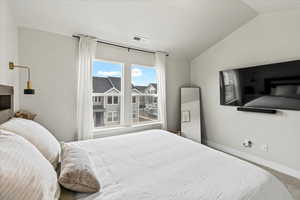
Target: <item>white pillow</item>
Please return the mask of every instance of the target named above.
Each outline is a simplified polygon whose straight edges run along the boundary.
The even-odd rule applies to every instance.
[[[22,137],[2,130],[0,134],[0,199],[11,200],[58,200],[60,195],[60,188],[57,179],[57,175],[52,166],[32,144]]]
[[[42,154],[56,169],[59,159],[61,148],[59,143],[56,139],[48,130],[36,122],[33,121],[20,118],[12,118],[12,119],[4,123],[0,126],[0,129],[6,130],[14,133],[18,135],[23,137],[33,144]]]
[[[100,189],[100,183],[97,178],[96,172],[94,166],[94,164],[86,151],[80,148],[70,145],[65,144],[63,148],[60,176],[58,180],[61,185],[70,190],[78,192],[85,192],[89,193],[94,192],[98,192]]]

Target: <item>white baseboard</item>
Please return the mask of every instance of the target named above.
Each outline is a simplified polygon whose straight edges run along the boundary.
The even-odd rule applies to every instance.
[[[212,148],[216,149],[229,154],[233,155],[263,166],[270,168],[274,170],[293,177],[300,179],[300,171],[293,169],[278,163],[271,161],[266,160],[262,158],[243,152],[237,150],[226,146],[224,145],[209,141],[207,141],[207,145]]]

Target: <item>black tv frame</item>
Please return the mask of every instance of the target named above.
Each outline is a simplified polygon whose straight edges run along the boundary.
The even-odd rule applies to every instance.
[[[279,110],[285,110],[300,111],[300,109],[279,108],[262,108],[250,107],[238,105],[231,105],[225,104],[225,100],[224,95],[225,95],[224,90],[223,79],[222,72],[232,70],[245,69],[263,67],[275,66],[287,64],[292,64],[299,65],[300,68],[300,60],[291,60],[289,61],[274,63],[272,63],[260,65],[250,66],[244,67],[230,68],[219,71],[219,79],[220,99],[220,105],[223,106],[237,107],[237,111],[252,112],[265,113],[272,114],[276,114],[278,109]],[[291,82],[287,83],[283,83],[280,85],[300,85],[300,76],[290,76],[288,77],[282,77],[266,79],[264,84],[266,84],[268,89],[263,92],[267,93],[270,92],[271,87],[275,84],[273,84],[274,81],[287,80],[291,80]],[[293,83],[292,80],[296,80]]]

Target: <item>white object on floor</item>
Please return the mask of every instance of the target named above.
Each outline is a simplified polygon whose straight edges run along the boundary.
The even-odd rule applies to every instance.
[[[97,170],[97,175],[100,179],[102,188],[99,193],[89,194],[77,194],[75,198],[83,200],[155,200],[211,200],[215,199],[222,200],[292,200],[291,196],[283,184],[276,178],[268,172],[251,164],[187,139],[175,135],[161,130],[151,130],[143,132],[132,134],[99,139],[89,140],[73,143],[88,151],[96,166]]]
[[[191,139],[200,143],[201,143],[201,126],[200,105],[200,89],[198,88],[181,88],[181,128],[182,136]]]

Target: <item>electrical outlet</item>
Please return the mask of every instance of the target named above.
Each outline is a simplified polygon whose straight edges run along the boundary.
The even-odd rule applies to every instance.
[[[246,148],[251,148],[253,144],[251,140],[250,139],[246,139],[242,142],[242,146]]]
[[[270,151],[269,150],[269,146],[267,144],[263,144],[261,147],[262,150],[266,152]]]

